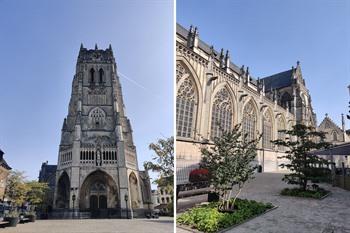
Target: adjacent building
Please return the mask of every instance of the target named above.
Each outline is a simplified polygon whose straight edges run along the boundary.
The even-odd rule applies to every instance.
[[[76,66],[76,71],[72,84],[72,92],[67,115],[63,122],[56,175],[54,201],[54,209],[67,209],[84,212],[89,212],[97,217],[125,217],[128,210],[133,217],[142,216],[152,199],[148,174],[139,170],[136,149],[133,140],[133,132],[130,121],[125,114],[125,108],[120,81],[117,72],[117,67],[111,46],[106,49],[99,49],[96,44],[95,49],[87,49],[81,45]]]
[[[302,74],[300,62],[294,67],[267,77],[255,78],[249,68],[243,65],[238,66],[228,50],[222,49],[218,51],[200,39],[198,29],[191,26],[189,31],[177,23],[176,34],[176,133],[177,184],[187,184],[190,171],[196,168],[201,159],[200,148],[204,145],[212,142],[213,138],[220,136],[222,129],[227,130],[240,123],[244,132],[248,134],[248,140],[254,138],[262,132],[263,137],[258,146],[259,148],[256,163],[260,165],[264,171],[272,172],[281,170],[279,164],[284,162],[277,158],[284,153],[285,148],[272,145],[271,140],[282,139],[286,136],[278,130],[289,129],[296,123],[300,123],[317,128],[316,116],[313,111],[311,97]]]
[[[49,188],[49,192],[47,194],[46,200],[45,204],[47,205],[46,207],[46,211],[50,213],[53,207],[53,200],[55,191],[56,177],[57,165],[50,165],[49,166],[48,161],[42,163],[41,168],[39,174],[38,181],[43,183],[47,183]]]
[[[12,169],[7,163],[4,158],[4,154],[5,154],[0,148],[0,201],[3,201],[5,197],[5,192],[6,188],[7,178],[11,169]]]

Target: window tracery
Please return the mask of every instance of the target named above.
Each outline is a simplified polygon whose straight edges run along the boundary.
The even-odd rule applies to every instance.
[[[232,129],[232,123],[233,113],[232,100],[230,96],[230,94],[226,88],[223,88],[215,95],[212,107],[211,128],[211,139],[214,139],[215,137],[219,137],[221,136],[223,132],[228,131]]]
[[[248,142],[254,140],[255,138],[256,125],[257,117],[255,109],[252,102],[248,102],[244,108],[243,115],[243,133],[247,135],[246,139]]]
[[[190,76],[188,76],[181,83],[177,93],[176,104],[176,118],[177,136],[189,138],[193,136],[194,128],[195,116],[197,109],[197,100],[198,98],[196,92],[195,85]]]

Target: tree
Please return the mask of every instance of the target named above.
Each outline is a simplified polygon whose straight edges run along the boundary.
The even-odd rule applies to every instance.
[[[246,182],[250,179],[254,178],[253,174],[256,167],[253,163],[257,155],[257,144],[261,137],[261,135],[255,140],[247,141],[247,134],[242,134],[240,125],[236,125],[232,131],[224,131],[221,137],[215,138],[213,146],[201,149],[202,156],[202,160],[200,164],[201,167],[209,170],[210,182],[214,187],[216,192],[218,193],[222,200],[221,204],[219,205],[219,209],[224,210],[233,210],[236,199],[241,192]],[[238,185],[238,190],[235,194],[232,202],[230,202],[234,185]]]
[[[26,195],[27,201],[31,203],[33,206],[37,206],[43,203],[43,202],[46,197],[46,195],[49,190],[48,184],[35,181],[30,181],[26,183],[28,190]]]
[[[154,182],[161,183],[166,186],[173,186],[174,180],[174,137],[170,137],[166,139],[159,139],[156,143],[152,143],[149,145],[149,149],[154,151],[155,153],[152,158],[153,161],[148,161],[144,163],[145,170],[151,170],[155,172],[160,172],[159,178]]]
[[[289,163],[283,163],[279,165],[280,167],[284,168],[284,167],[288,168],[291,172],[290,174],[286,174],[282,180],[290,184],[299,185],[299,188],[304,191],[308,188],[307,184],[309,180],[314,180],[320,178],[315,176],[317,173],[317,165],[329,164],[326,160],[315,155],[310,155],[309,151],[327,148],[331,145],[324,141],[325,137],[325,132],[316,132],[313,127],[302,125],[304,124],[297,124],[290,130],[283,130],[279,131],[289,135],[285,140],[280,139],[272,141],[275,145],[282,146],[288,148],[285,155],[277,157],[280,158],[289,160]]]
[[[23,203],[26,199],[26,195],[28,190],[28,186],[25,183],[25,179],[24,172],[16,171],[11,171],[8,177],[6,186],[5,195],[12,203],[18,206],[23,204]]]

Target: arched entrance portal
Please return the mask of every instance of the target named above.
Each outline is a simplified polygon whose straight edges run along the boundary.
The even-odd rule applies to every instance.
[[[70,181],[67,173],[65,172],[63,172],[60,177],[57,184],[56,202],[55,204],[56,208],[69,208],[69,199],[70,185]]]
[[[93,217],[100,217],[103,213],[107,213],[107,209],[114,209],[119,208],[119,204],[118,191],[117,186],[112,177],[105,172],[100,170],[93,172],[87,176],[82,185],[80,191],[80,195],[79,208],[82,210],[88,210],[92,212]]]

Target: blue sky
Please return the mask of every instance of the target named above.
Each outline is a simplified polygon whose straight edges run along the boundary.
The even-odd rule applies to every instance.
[[[71,86],[80,45],[83,41],[84,47],[93,48],[96,42],[100,48],[107,48],[111,42],[119,71],[133,81],[129,80],[122,76],[121,79],[127,115],[130,119],[134,132],[134,139],[137,149],[140,168],[145,160],[150,160],[152,153],[147,146],[159,138],[173,135],[173,4],[172,0],[154,1],[106,1],[52,1],[40,0],[32,1],[0,0],[0,87],[0,148],[6,153],[5,158],[13,169],[25,171],[29,179],[37,179],[42,162],[48,160],[50,164],[56,164],[62,123],[68,112],[68,107],[71,91]]]
[[[284,1],[276,0],[223,0],[219,1],[199,0],[177,0],[177,22],[187,28],[192,24],[198,27],[200,38],[218,50],[222,48],[230,50],[231,59],[235,64],[249,66],[250,72],[254,77],[263,77],[287,70],[296,65],[296,60],[300,61],[303,75],[312,98],[313,108],[317,115],[318,125],[322,121],[326,112],[340,127],[341,123],[341,113],[348,112],[349,91],[347,87],[350,83],[350,1],[344,0],[288,0]],[[348,120],[346,120],[347,129],[350,125]]]

